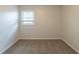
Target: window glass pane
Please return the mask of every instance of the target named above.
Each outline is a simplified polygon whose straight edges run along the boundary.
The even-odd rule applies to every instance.
[[[23,24],[28,25],[33,25],[35,23],[31,22],[22,22]]]
[[[24,20],[34,20],[33,17],[24,17]]]
[[[23,12],[25,18],[26,17],[34,17],[34,13],[32,12]]]

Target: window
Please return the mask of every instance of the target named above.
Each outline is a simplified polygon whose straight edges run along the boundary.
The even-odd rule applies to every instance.
[[[34,24],[34,12],[30,11],[24,11],[26,12],[22,12],[22,22],[23,24],[30,25]]]

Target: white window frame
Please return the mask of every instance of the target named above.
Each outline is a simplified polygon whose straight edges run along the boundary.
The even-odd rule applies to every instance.
[[[22,24],[27,25],[34,25],[35,15],[35,13],[33,11],[22,11],[21,13],[21,17],[22,21],[21,19]],[[33,14],[32,16],[26,16],[26,18],[32,18],[32,20],[24,20],[25,16],[24,15],[25,12],[28,13],[26,12],[30,13],[34,13]]]

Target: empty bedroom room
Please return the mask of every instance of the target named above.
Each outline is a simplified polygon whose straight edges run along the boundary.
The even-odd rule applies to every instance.
[[[79,23],[79,5],[0,5],[0,53],[3,54],[78,54],[79,52],[79,25],[78,27]]]

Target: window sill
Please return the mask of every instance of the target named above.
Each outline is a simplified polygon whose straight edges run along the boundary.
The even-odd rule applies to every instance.
[[[34,23],[32,22],[22,22],[22,25],[34,25]]]

